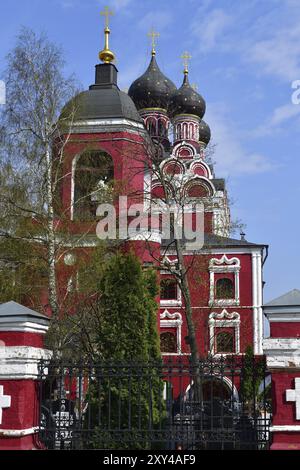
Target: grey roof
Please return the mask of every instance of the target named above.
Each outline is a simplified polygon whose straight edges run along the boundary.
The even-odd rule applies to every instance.
[[[33,317],[48,320],[48,317],[44,315],[26,307],[13,301],[11,301],[6,303],[0,304],[0,317],[8,317],[18,316]]]
[[[282,295],[283,296],[278,297],[271,301],[265,304],[266,307],[271,306],[300,306],[300,290],[298,289],[294,289]]]
[[[98,64],[96,67],[95,84],[90,86],[89,90],[81,92],[69,102],[62,111],[61,118],[69,118],[75,114],[74,119],[79,120],[99,119],[108,118],[123,118],[143,123],[143,121],[138,112],[134,103],[128,94],[120,90],[117,84],[117,76],[118,72],[116,68],[113,64]]]
[[[123,118],[128,119],[142,123],[143,122],[131,98],[126,93],[121,91],[116,87],[111,88],[97,88],[88,90],[81,93],[76,97],[77,101],[75,105],[77,110],[75,117],[76,120],[83,120],[107,118]],[[68,113],[69,104],[64,108],[64,113]]]
[[[259,244],[248,242],[247,240],[235,239],[227,237],[223,237],[219,236],[209,233],[204,233],[204,244],[203,248],[222,247],[233,247],[231,248],[240,247],[262,247],[267,246],[264,244]],[[172,238],[168,240],[162,240],[163,247],[172,243]]]

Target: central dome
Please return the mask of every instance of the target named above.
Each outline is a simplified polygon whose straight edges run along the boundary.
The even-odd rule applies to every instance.
[[[153,53],[149,66],[144,74],[133,82],[129,89],[128,94],[135,104],[136,108],[139,110],[147,108],[160,108],[166,110],[168,107],[170,95],[176,91],[176,87],[173,82],[164,75],[159,68]]]

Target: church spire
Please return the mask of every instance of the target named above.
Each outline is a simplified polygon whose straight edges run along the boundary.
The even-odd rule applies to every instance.
[[[151,37],[152,43],[152,53],[151,51],[152,56],[155,56],[156,54],[156,38],[160,37],[160,33],[154,31],[153,27],[152,29],[148,34],[149,37]]]
[[[181,56],[182,61],[183,59],[184,71],[184,75],[187,76],[189,72],[188,68],[189,66],[189,61],[190,61],[192,57],[189,53],[190,52],[184,52]]]
[[[113,12],[109,10],[110,9],[106,6],[103,11],[100,12],[101,16],[105,16],[105,27],[104,31],[105,37],[105,44],[104,48],[99,54],[99,58],[102,62],[106,63],[110,63],[111,62],[115,59],[115,55],[114,54],[109,48],[109,37],[110,33],[109,22],[109,16],[113,16]]]

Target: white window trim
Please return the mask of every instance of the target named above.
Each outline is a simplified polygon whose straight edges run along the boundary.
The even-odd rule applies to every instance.
[[[167,310],[165,310],[160,316],[160,328],[176,328],[177,350],[177,352],[175,353],[162,352],[162,355],[174,355],[181,354],[181,337],[182,317],[180,313],[179,312],[171,313]]]
[[[239,285],[240,259],[234,257],[229,259],[225,254],[219,259],[217,258],[211,258],[209,265],[210,277],[210,293],[209,306],[237,306],[240,304]],[[235,298],[231,299],[215,299],[215,273],[223,273],[225,274],[230,273],[234,273],[235,285]]]
[[[172,299],[168,300],[162,299],[160,301],[160,305],[163,307],[177,307],[182,306],[182,295],[181,290],[177,282],[177,299]],[[164,262],[169,266],[169,270],[162,270],[160,271],[161,277],[161,281],[165,276],[169,275],[172,275],[172,269],[174,272],[177,268],[178,259],[177,258],[172,260],[167,257],[169,256],[165,256],[163,262]]]
[[[232,354],[240,354],[240,316],[238,312],[228,312],[225,308],[221,313],[213,312],[209,315],[209,333],[210,353],[213,354],[222,354],[224,353],[215,353],[215,328],[220,328],[233,327],[235,331],[235,351],[232,353],[225,353],[223,355]]]

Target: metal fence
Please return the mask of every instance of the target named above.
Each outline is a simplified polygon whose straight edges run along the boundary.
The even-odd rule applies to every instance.
[[[40,420],[39,439],[47,449],[162,449],[166,450],[183,449],[267,449],[269,445],[270,402],[267,383],[267,374],[263,360],[254,359],[250,362],[241,357],[225,357],[201,360],[196,364],[191,364],[187,355],[159,363],[93,363],[49,362],[41,361],[39,365],[39,386]]]

